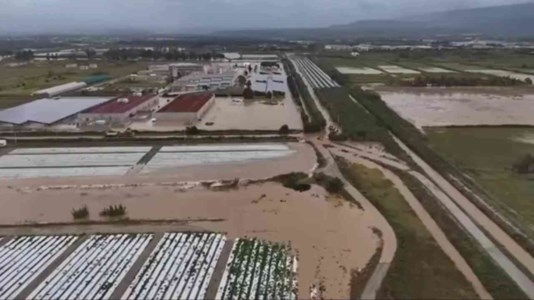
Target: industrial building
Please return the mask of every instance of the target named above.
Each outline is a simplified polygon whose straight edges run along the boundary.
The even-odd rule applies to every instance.
[[[56,98],[52,99],[48,98],[37,100],[0,111],[0,124],[4,126],[21,126],[29,128],[42,128],[48,126],[54,125],[59,123],[76,125],[78,113],[106,102],[112,99],[111,97],[65,97],[63,98]]]
[[[83,111],[78,116],[78,120],[79,124],[85,124],[97,122],[102,122],[107,124],[116,123],[124,123],[129,119],[141,111],[149,111],[158,105],[159,97],[153,94],[146,94],[148,95],[138,96],[131,95],[123,97],[118,97],[106,102]]]
[[[213,91],[219,89],[224,89],[236,85],[236,72],[231,71],[220,74],[207,74],[200,72],[196,72],[178,79],[172,84],[171,89],[172,92],[186,92],[209,91]]]
[[[158,111],[155,115],[157,122],[184,122],[190,124],[192,124],[202,119],[207,112],[215,102],[215,95],[212,93],[192,93],[190,94],[184,94],[177,97],[175,99]]]
[[[200,64],[192,63],[175,63],[169,65],[170,76],[174,79],[182,77],[190,74],[196,72],[203,72],[204,70],[204,66]]]

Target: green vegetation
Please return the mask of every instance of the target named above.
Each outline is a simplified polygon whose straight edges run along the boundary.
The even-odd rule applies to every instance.
[[[351,99],[349,94],[345,88],[329,88],[327,89],[317,89],[315,92],[322,104],[328,111],[334,122],[341,126],[343,134],[335,134],[330,137],[333,140],[339,140],[350,139],[356,141],[371,141],[381,143],[391,153],[409,162],[411,160],[392,138],[387,129],[374,116],[369,113],[359,104]]]
[[[126,207],[121,204],[119,205],[111,205],[108,207],[107,207],[100,212],[100,216],[103,217],[107,217],[111,218],[118,217],[122,217],[126,215]]]
[[[472,286],[458,270],[454,264],[434,240],[424,225],[411,209],[400,193],[394,186],[392,182],[386,179],[380,171],[356,164],[351,164],[338,157],[338,164],[345,177],[368,198],[386,218],[392,226],[397,238],[398,246],[394,260],[377,295],[377,299],[476,299],[477,295]]]
[[[534,157],[532,154],[528,154],[524,156],[513,165],[513,169],[516,173],[521,174],[529,174],[534,173]]]
[[[78,81],[94,75],[100,75],[104,74],[113,77],[119,77],[134,73],[145,68],[146,64],[138,62],[122,62],[88,61],[81,62],[71,61],[48,61],[40,62],[33,61],[26,62],[18,66],[10,66],[6,64],[0,64],[0,102],[2,106],[6,107],[11,104],[16,105],[21,103],[10,99],[16,99],[27,100],[34,91],[73,81]],[[68,69],[65,66],[76,62],[80,65],[87,65],[93,63],[98,65],[98,69],[81,70],[77,68]],[[10,100],[9,103],[3,100]]]
[[[534,223],[534,195],[534,187],[532,183],[533,175],[527,171],[532,168],[532,160],[527,159],[534,153],[534,129],[528,128],[480,127],[482,128],[430,128],[426,130],[429,142],[434,149],[443,155],[469,177],[475,180],[485,192],[490,195],[489,200],[512,220],[523,220],[527,225]]]
[[[385,166],[398,175],[411,192],[412,192],[442,230],[446,233],[449,240],[460,253],[470,266],[481,282],[495,299],[527,299],[527,297],[515,283],[493,260],[486,252],[459,224],[443,207],[430,191],[419,181],[411,175],[405,172]]]
[[[87,206],[83,206],[82,208],[77,209],[73,209],[71,213],[74,219],[77,220],[87,219],[89,216],[89,212]]]
[[[321,172],[321,173],[314,174],[313,178],[317,184],[318,184],[323,187],[327,192],[336,194],[342,192],[344,187],[344,184],[339,178],[330,176],[325,174]]]
[[[293,173],[278,175],[270,180],[281,183],[285,188],[296,190],[294,191],[302,192],[310,190],[311,186],[311,181],[306,173],[293,172]]]
[[[482,211],[511,236],[524,248],[530,253],[534,253],[534,246],[531,240],[524,233],[530,231],[524,222],[517,222],[516,218],[508,218],[517,226],[524,232],[518,232],[513,228],[490,208],[487,203],[495,205],[497,203],[491,200],[491,196],[482,188],[447,160],[442,157],[432,149],[428,145],[426,141],[427,137],[423,136],[419,130],[388,107],[377,93],[370,91],[365,91],[359,88],[351,90],[352,95],[385,126],[394,134],[398,137],[413,151],[453,185]],[[506,186],[506,181],[499,186],[501,190],[496,192],[505,193],[514,187]],[[509,151],[509,148],[502,148],[502,146],[498,148],[505,153]],[[512,163],[508,163],[505,168],[509,169]],[[453,145],[456,146],[460,141],[456,141]],[[513,158],[515,159],[519,158],[519,155]],[[507,212],[500,207],[501,211]]]
[[[301,112],[301,116],[304,126],[304,131],[309,133],[322,131],[326,125],[326,121],[324,117],[317,107],[304,82],[300,76],[296,71],[292,63],[287,59],[283,59],[284,66],[288,75],[288,85],[293,98],[296,103],[300,108]]]
[[[399,81],[395,84],[403,86],[421,87],[432,86],[446,87],[459,86],[513,86],[526,85],[526,82],[508,77],[484,76],[468,76],[446,75],[418,75],[412,80],[405,80]]]

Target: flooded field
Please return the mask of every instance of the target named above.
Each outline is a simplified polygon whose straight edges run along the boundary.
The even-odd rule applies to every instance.
[[[288,125],[289,129],[302,130],[303,127],[299,112],[290,95],[289,91],[286,91],[286,98],[279,100],[274,100],[268,103],[266,99],[243,100],[242,98],[217,98],[214,105],[203,118],[202,122],[197,125],[198,128],[204,130],[279,130],[282,125]]]
[[[419,128],[427,126],[474,125],[534,125],[532,114],[534,110],[534,90],[527,89],[485,88],[449,88],[445,89],[435,88],[403,88],[399,89],[389,88],[381,88],[377,90],[388,105],[403,117]]]
[[[420,74],[420,72],[415,70],[405,68],[395,65],[380,65],[377,67],[388,73],[393,74]]]
[[[382,71],[375,69],[367,67],[358,68],[352,67],[336,67],[336,68],[340,73],[344,74],[369,75],[379,75],[383,73]]]
[[[419,70],[428,73],[455,73],[455,71],[450,70],[438,67],[427,67],[423,68],[419,68]]]
[[[91,220],[101,220],[97,213],[109,205],[123,204],[127,209],[127,217],[133,220],[179,220],[188,221],[178,229],[185,230],[227,232],[228,238],[255,237],[274,242],[286,243],[291,241],[291,247],[297,252],[299,263],[298,277],[299,287],[299,298],[309,298],[309,287],[319,280],[324,283],[326,290],[324,294],[327,298],[349,298],[351,270],[364,267],[378,245],[378,238],[372,233],[373,219],[353,205],[340,199],[330,196],[321,187],[313,186],[311,190],[301,193],[290,190],[274,183],[266,183],[225,191],[216,192],[200,186],[185,191],[172,186],[143,186],[112,189],[91,189],[39,190],[40,185],[3,187],[6,191],[6,195],[0,199],[0,205],[4,208],[0,212],[0,224],[72,222],[71,209],[87,205]],[[105,234],[105,226],[98,230]],[[76,183],[63,180],[63,184]]]

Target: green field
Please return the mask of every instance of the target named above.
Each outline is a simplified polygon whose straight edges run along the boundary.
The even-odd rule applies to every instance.
[[[102,61],[87,62],[89,61],[79,62],[64,61],[36,62],[35,61],[22,66],[10,67],[7,63],[0,65],[0,108],[4,108],[19,104],[28,101],[29,96],[34,92],[38,90],[73,81],[78,81],[90,76],[98,74],[106,74],[112,77],[118,77],[130,74],[146,68],[146,64],[134,62],[123,62],[119,63]],[[80,70],[76,68],[70,69],[65,68],[65,64],[78,63],[78,65],[86,65],[92,63],[98,64],[98,69]]]
[[[360,68],[365,67],[376,68],[380,65],[395,65],[406,68],[419,70],[419,68],[432,67],[438,67],[458,71],[458,73],[447,73],[446,76],[465,77],[483,76],[479,74],[462,73],[463,70],[477,68],[497,69],[514,71],[526,73],[534,73],[534,55],[519,53],[511,51],[491,51],[459,50],[457,51],[407,51],[385,52],[370,52],[362,53],[356,57],[352,57],[346,54],[323,54],[316,56],[317,61],[322,65],[336,67],[349,67]],[[396,80],[411,79],[415,75],[403,74],[384,74],[380,75],[347,75],[351,82],[358,84],[379,83],[389,84]],[[425,74],[440,75],[439,73],[427,73]]]
[[[380,289],[377,294],[377,299],[476,299],[477,296],[471,285],[459,271],[451,260],[444,253],[421,221],[415,214],[400,193],[394,186],[392,182],[385,178],[381,171],[376,169],[371,169],[359,164],[352,164],[343,159],[338,159],[338,165],[348,180],[370,200],[385,217],[392,226],[396,236],[398,245],[395,257]]]
[[[519,175],[512,171],[513,164],[523,156],[527,154],[534,154],[534,128],[427,128],[428,140],[432,148],[442,155],[458,167],[470,177],[484,190],[489,194],[493,205],[497,206],[513,220],[519,219],[531,229],[534,221],[534,175]],[[523,142],[517,139],[531,139],[531,143]]]

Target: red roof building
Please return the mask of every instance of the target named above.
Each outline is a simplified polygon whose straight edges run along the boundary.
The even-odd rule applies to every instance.
[[[158,111],[163,113],[166,112],[197,112],[203,108],[213,97],[214,99],[214,94],[210,93],[194,93],[188,94],[181,95],[177,97],[171,102]]]
[[[124,122],[141,111],[149,111],[159,104],[159,97],[153,93],[141,96],[136,96],[132,95],[114,98],[106,102],[81,112],[78,116],[79,123],[85,124],[97,121],[102,122],[111,123]]]
[[[172,101],[157,112],[155,118],[156,116],[157,121],[184,121],[187,123],[192,123],[201,119],[209,109],[215,103],[215,95],[212,93],[193,93],[189,94],[184,94],[177,97]]]

